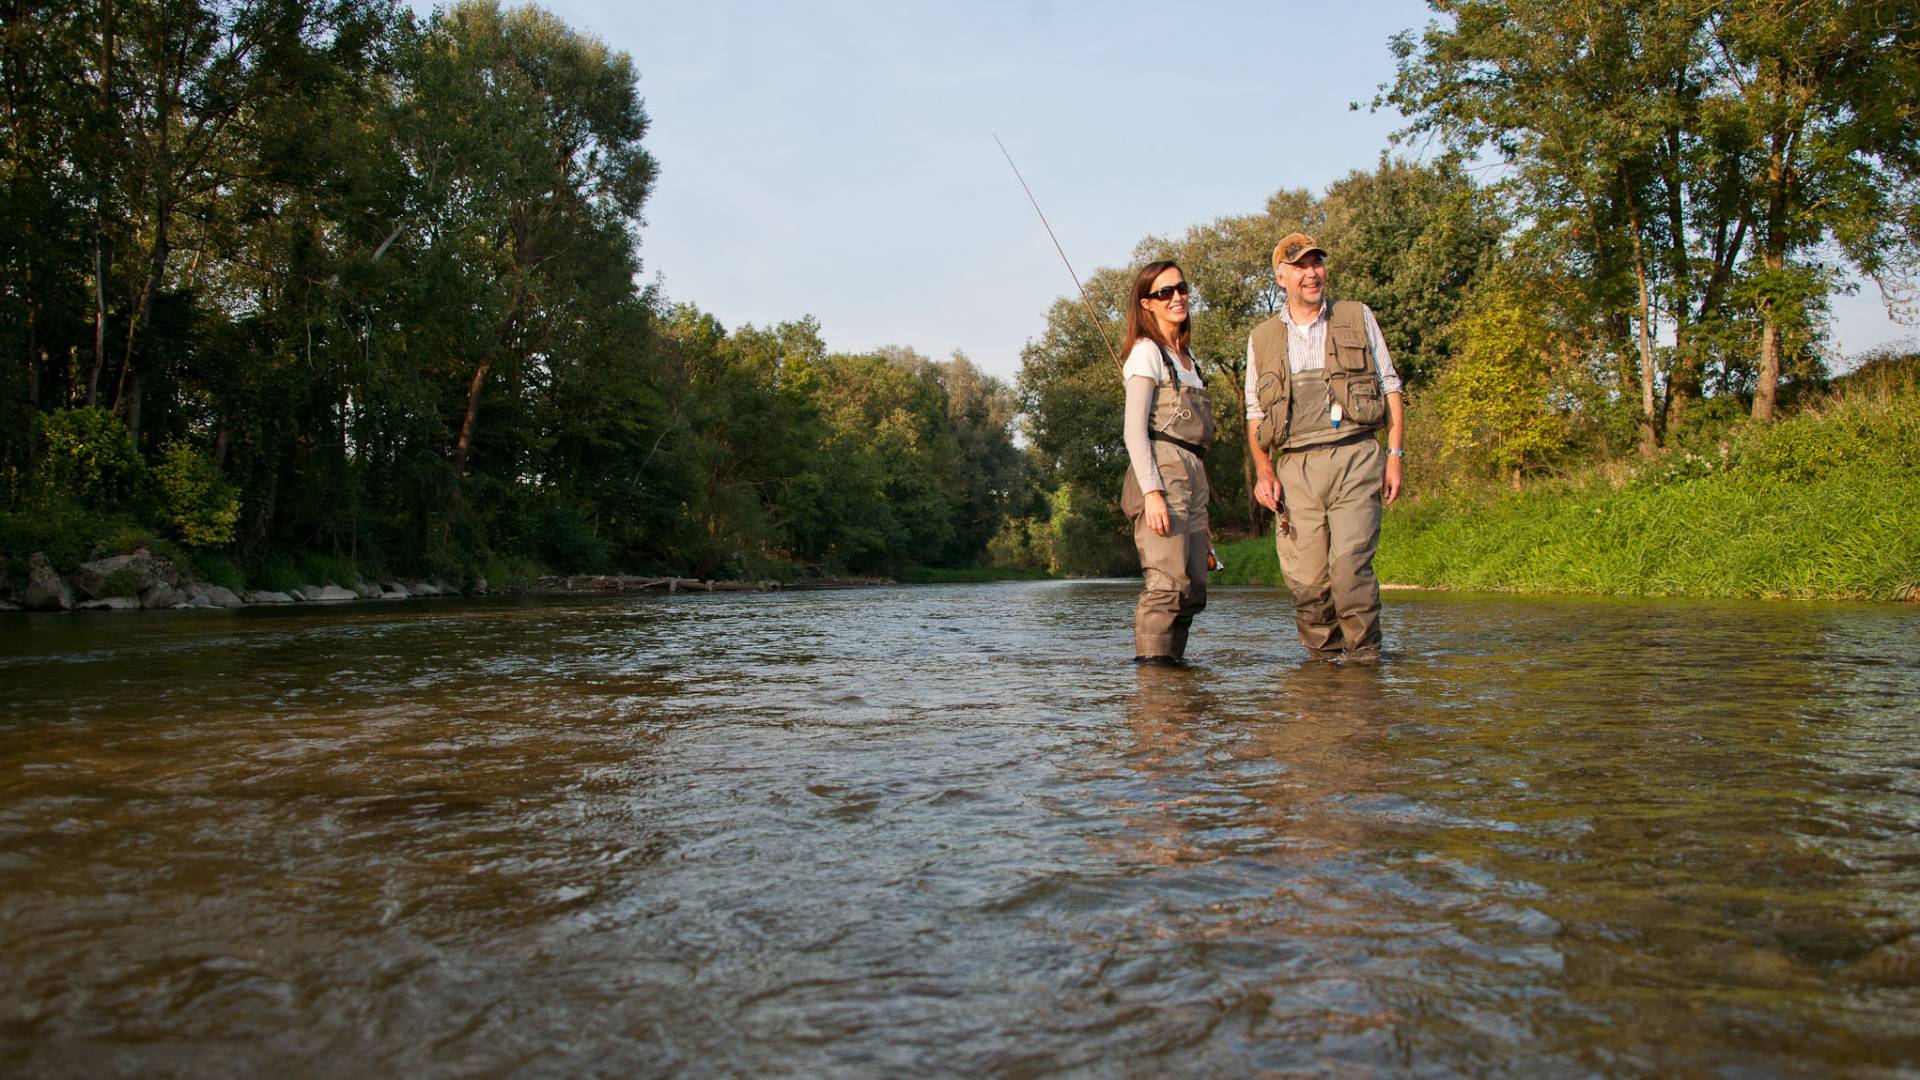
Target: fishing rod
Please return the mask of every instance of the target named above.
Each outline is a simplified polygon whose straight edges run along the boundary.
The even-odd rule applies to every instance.
[[[1104,324],[1094,312],[1085,290],[1033,194],[996,132],[994,138],[1041,221],[1048,235],[1074,282],[1087,315],[1093,323],[1116,366],[1124,370],[1124,366],[1106,331]]]

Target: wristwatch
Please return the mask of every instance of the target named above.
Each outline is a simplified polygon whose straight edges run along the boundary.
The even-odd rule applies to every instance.
[[[1387,450],[1388,454],[1395,458],[1404,459],[1405,453],[1403,448],[1397,448],[1389,447]]]

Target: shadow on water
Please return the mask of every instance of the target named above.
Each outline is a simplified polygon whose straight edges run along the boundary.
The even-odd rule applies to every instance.
[[[8,623],[0,651],[0,1062],[18,1075],[253,1074],[266,1071],[679,1075],[1884,1075],[1920,1060],[1920,620],[1908,609],[1425,596],[1390,600],[1386,662],[1370,667],[1301,662],[1277,593],[1218,589],[1194,636],[1203,665],[1168,671],[1124,664],[1133,588],[1099,581],[530,603],[524,601]]]

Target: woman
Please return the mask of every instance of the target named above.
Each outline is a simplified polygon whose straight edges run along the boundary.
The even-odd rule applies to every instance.
[[[1189,348],[1188,284],[1180,267],[1172,261],[1155,261],[1142,268],[1130,289],[1123,370],[1126,393],[1124,435],[1130,461],[1122,492],[1122,508],[1132,522],[1144,579],[1135,619],[1135,663],[1175,665],[1183,662],[1192,617],[1204,608],[1210,544],[1207,505],[1211,494],[1203,457],[1215,434],[1210,399]]]

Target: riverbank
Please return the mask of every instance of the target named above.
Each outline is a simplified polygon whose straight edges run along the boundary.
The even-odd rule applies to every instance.
[[[235,587],[199,578],[194,567],[143,546],[129,553],[83,562],[66,573],[58,572],[44,552],[34,552],[25,584],[13,589],[0,578],[0,611],[67,612],[202,609],[505,594],[552,595],[623,594],[641,592],[763,592],[791,588],[807,589],[896,584],[892,579],[879,577],[823,577],[794,581],[705,579],[667,575],[548,575],[512,578],[497,588],[481,575],[456,585],[442,578],[414,580],[384,576],[367,578],[351,573],[324,575],[314,584],[287,585],[280,588],[251,588],[236,582]]]
[[[1387,511],[1375,570],[1383,582],[1444,589],[1605,595],[1920,602],[1920,394],[1906,384],[1835,396],[1770,425],[1732,424],[1713,439],[1674,444],[1653,460],[1598,465],[1572,475],[1511,486],[1491,484],[1413,496]],[[1224,568],[1215,583],[1281,584],[1270,536],[1221,545]],[[1409,468],[1409,486],[1418,492],[1421,480],[1417,462]]]

